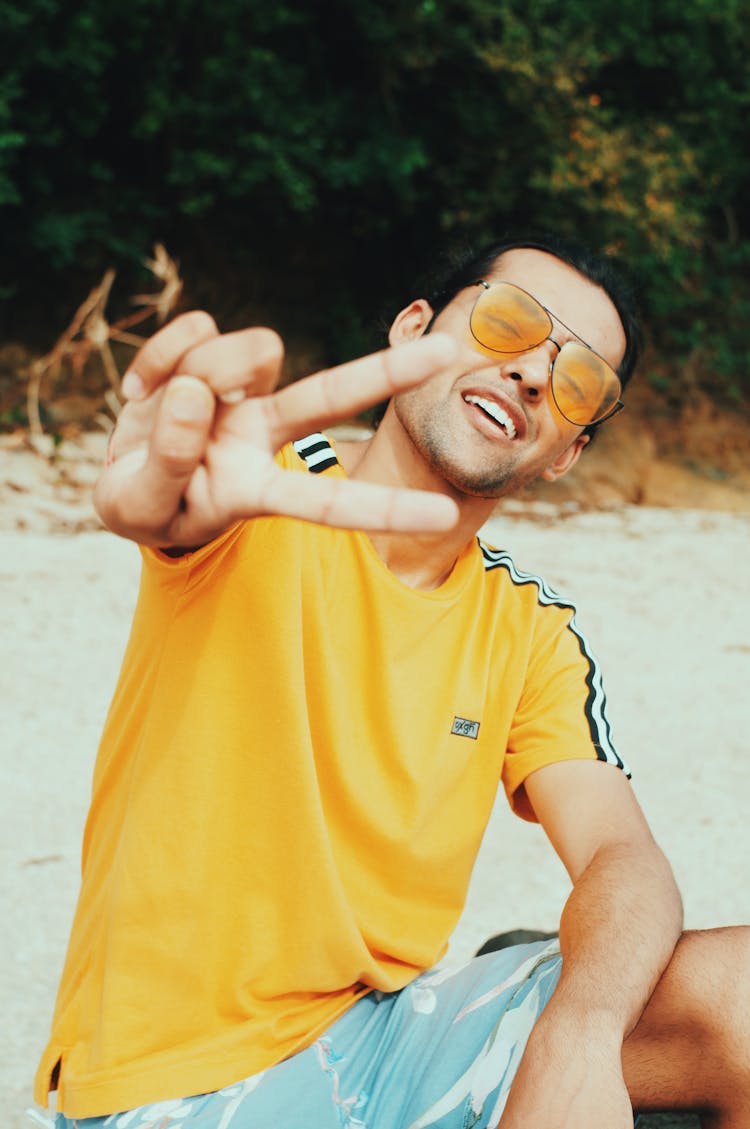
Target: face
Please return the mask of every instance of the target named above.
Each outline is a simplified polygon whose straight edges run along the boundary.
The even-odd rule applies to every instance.
[[[617,369],[627,345],[618,313],[606,293],[574,268],[545,252],[522,248],[505,252],[485,281],[509,281],[523,288],[549,310],[554,322],[551,339],[529,352],[490,360],[473,346],[468,319],[480,288],[472,286],[460,292],[436,318],[430,330],[448,333],[459,343],[459,355],[454,367],[394,399],[388,411],[434,474],[459,493],[488,498],[499,497],[536,478],[556,479],[574,464],[587,440],[582,428],[565,421],[550,403],[546,393],[551,363],[566,340],[582,340]],[[392,344],[424,333],[433,314],[428,304],[422,300],[413,303],[398,315],[391,330]]]

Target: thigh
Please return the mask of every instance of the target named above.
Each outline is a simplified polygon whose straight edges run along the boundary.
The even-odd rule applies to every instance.
[[[378,1129],[487,1129],[497,1125],[530,1032],[558,982],[561,965],[557,941],[526,945],[479,957],[458,968],[439,968],[424,974],[391,999],[385,1023],[377,1020],[378,1000],[373,1005],[378,1054],[352,1055],[351,1067],[341,1072],[347,1092],[366,1095],[362,1121]],[[331,1050],[338,1054],[335,1029],[331,1033]]]
[[[54,1129],[220,1129],[311,1129],[341,1129],[342,1122],[332,1099],[332,1088],[322,1065],[318,1045],[314,1045],[270,1069],[214,1092],[152,1103],[106,1116],[90,1118],[70,1118],[58,1113]]]

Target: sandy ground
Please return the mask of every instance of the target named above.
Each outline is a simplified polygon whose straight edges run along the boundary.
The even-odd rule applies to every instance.
[[[684,895],[687,925],[703,927],[750,920],[747,736],[750,725],[750,598],[747,591],[750,515],[625,506],[608,512],[575,512],[538,503],[507,508],[492,524],[489,539],[512,552],[520,568],[543,574],[557,589],[578,600],[580,624],[603,665],[616,743],[634,768],[634,784],[656,834],[672,862]],[[0,967],[0,1124],[5,1129],[27,1129],[31,1081],[46,1034],[77,888],[80,839],[97,739],[123,650],[136,589],[138,561],[134,547],[96,530],[87,495],[79,486],[94,475],[90,467],[79,468],[76,488],[49,482],[36,459],[6,450],[0,464],[0,539],[3,733],[0,763],[0,843],[5,891]],[[553,928],[569,886],[541,831],[512,817],[501,798],[489,827],[464,916],[453,939],[452,956],[467,955],[492,932],[519,926]],[[648,1125],[679,1124],[651,1118]]]

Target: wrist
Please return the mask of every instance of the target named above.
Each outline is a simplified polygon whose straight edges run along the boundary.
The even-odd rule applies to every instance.
[[[536,1023],[529,1040],[535,1049],[545,1054],[583,1054],[588,1046],[599,1057],[616,1056],[619,1060],[626,1032],[622,1019],[609,1008],[597,1004],[593,1006],[582,1005],[579,1000],[570,1004],[563,998],[553,997]]]

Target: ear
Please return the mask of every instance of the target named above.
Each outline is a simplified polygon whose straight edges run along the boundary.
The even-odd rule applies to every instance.
[[[575,465],[584,447],[588,444],[590,436],[582,433],[577,436],[556,458],[542,473],[542,478],[551,482],[561,477]]]
[[[394,345],[422,336],[433,318],[433,312],[429,303],[423,299],[417,299],[401,310],[395,318],[390,328],[389,335],[389,344]]]

